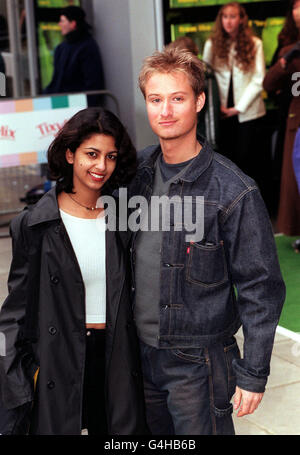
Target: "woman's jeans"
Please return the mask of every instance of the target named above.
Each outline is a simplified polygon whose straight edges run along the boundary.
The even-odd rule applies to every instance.
[[[207,348],[157,349],[141,342],[141,351],[148,427],[153,435],[209,435],[213,434],[222,435],[234,435],[234,429],[232,419],[232,413],[233,407],[230,401],[235,391],[235,378],[232,367],[232,359],[240,357],[239,349],[233,336],[224,343]]]

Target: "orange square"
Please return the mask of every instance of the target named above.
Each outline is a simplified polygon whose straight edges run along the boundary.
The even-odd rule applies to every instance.
[[[23,153],[19,154],[19,157],[20,165],[22,165],[37,164],[38,161],[37,152],[30,152],[28,153]]]
[[[15,112],[30,112],[34,110],[33,107],[33,100],[31,99],[24,99],[22,100],[16,100],[15,103]]]

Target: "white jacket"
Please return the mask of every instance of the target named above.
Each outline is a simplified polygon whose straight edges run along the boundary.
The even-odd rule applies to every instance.
[[[214,66],[212,64],[213,59],[212,50],[212,43],[211,38],[207,40],[204,47],[203,57],[203,61],[213,67],[218,85],[221,105],[227,108],[227,101],[230,83],[231,69],[232,68],[234,106],[239,112],[238,119],[240,123],[258,118],[265,115],[266,111],[264,102],[262,98],[262,85],[265,74],[265,63],[262,42],[259,38],[253,36],[256,51],[255,58],[255,64],[253,70],[245,72],[237,65],[235,58],[234,43],[232,45],[229,52],[229,68],[216,60]]]

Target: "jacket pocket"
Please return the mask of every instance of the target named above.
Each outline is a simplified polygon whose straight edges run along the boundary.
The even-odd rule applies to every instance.
[[[207,362],[207,356],[205,355],[204,348],[184,348],[178,349],[175,348],[170,350],[171,354],[177,358],[185,362],[189,362],[201,364],[206,364]]]
[[[212,287],[217,286],[225,282],[228,278],[226,260],[223,245],[222,243],[215,245],[202,245],[195,243],[191,243],[190,251],[188,260],[186,277],[189,282],[207,287]]]

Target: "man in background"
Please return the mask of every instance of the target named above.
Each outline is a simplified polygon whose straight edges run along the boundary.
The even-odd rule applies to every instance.
[[[90,32],[91,27],[85,20],[86,15],[82,8],[75,6],[69,6],[62,10],[59,23],[64,40],[55,50],[54,59],[54,71],[52,80],[43,92],[47,94],[56,93],[66,93],[92,91],[104,89],[104,79],[103,70],[99,47]]]

